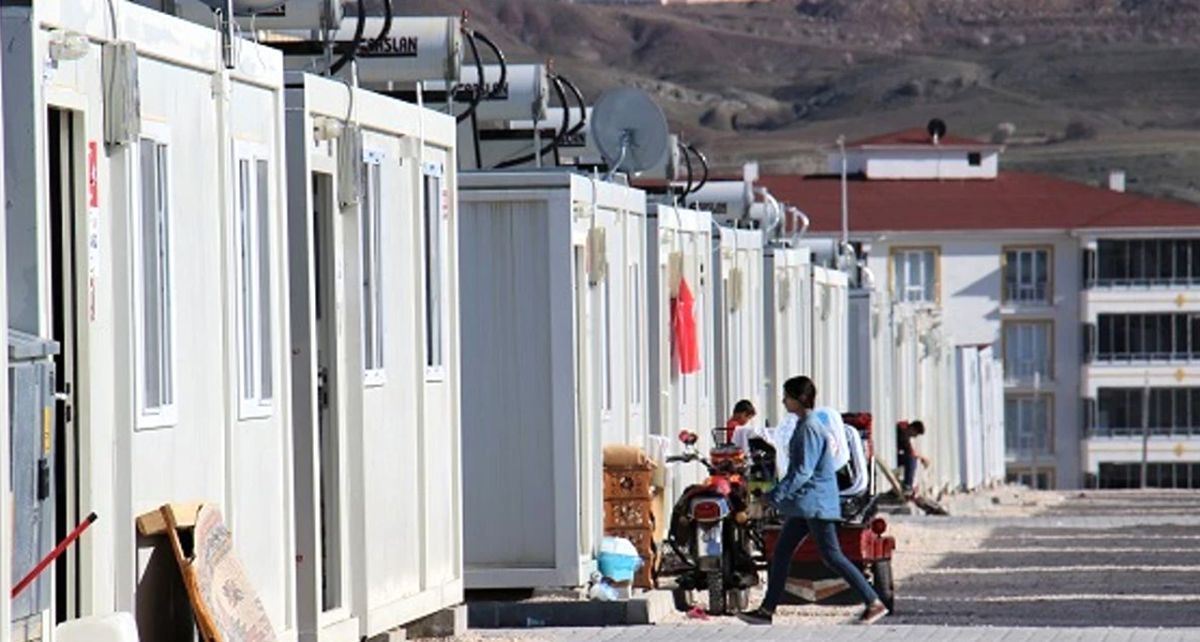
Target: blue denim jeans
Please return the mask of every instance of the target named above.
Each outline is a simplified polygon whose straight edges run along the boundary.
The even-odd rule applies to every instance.
[[[825,565],[839,574],[861,597],[865,605],[869,606],[879,598],[860,570],[842,553],[837,536],[837,521],[793,517],[787,519],[783,527],[772,558],[768,575],[768,587],[762,606],[767,611],[774,612],[783,596],[790,566],[793,555],[806,536],[811,534],[815,539],[820,556]]]
[[[912,455],[906,455],[900,458],[904,471],[903,484],[906,490],[912,490],[915,481],[918,464],[918,458]]]

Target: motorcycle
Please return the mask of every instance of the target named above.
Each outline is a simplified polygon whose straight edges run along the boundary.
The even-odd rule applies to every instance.
[[[677,578],[673,595],[676,608],[685,611],[692,608],[692,590],[708,592],[709,613],[715,615],[733,614],[748,608],[749,589],[759,583],[759,571],[764,565],[762,539],[754,525],[757,500],[753,492],[755,484],[748,475],[751,471],[744,452],[725,440],[724,428],[714,430],[714,447],[706,460],[696,449],[697,435],[686,431],[679,435],[685,446],[685,454],[666,458],[668,463],[702,463],[709,474],[703,482],[688,487],[673,508],[667,544],[687,568]]]

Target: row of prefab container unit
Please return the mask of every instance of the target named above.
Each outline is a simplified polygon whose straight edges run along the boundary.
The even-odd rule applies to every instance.
[[[932,464],[919,481],[928,492],[968,489],[1003,480],[1002,375],[990,347],[955,346],[936,308],[893,303],[877,289],[851,288],[851,275],[814,263],[812,251],[790,239],[771,238],[764,230],[715,225],[712,213],[650,202],[641,190],[573,173],[533,170],[528,172],[463,174],[461,185],[461,284],[465,403],[463,410],[466,587],[483,589],[579,586],[588,581],[605,518],[601,479],[604,446],[641,445],[659,465],[657,477],[664,516],[685,488],[704,476],[701,467],[664,465],[666,457],[682,450],[676,436],[682,430],[698,432],[702,451],[712,446],[712,433],[739,399],[749,399],[760,410],[756,421],[775,426],[782,419],[781,384],[789,377],[809,373],[818,388],[818,405],[874,414],[875,452],[884,466],[896,467],[896,421],[921,419],[930,429],[917,443]],[[680,314],[691,315],[700,368],[682,366]]]
[[[16,509],[18,523],[41,510],[60,537],[92,510],[100,518],[31,591],[46,596],[13,615],[24,637],[49,638],[53,622],[116,611],[134,612],[143,642],[193,639],[194,629],[170,549],[161,541],[136,536],[135,517],[171,501],[219,504],[247,574],[282,640],[360,640],[463,601],[455,137],[454,118],[314,76],[286,76],[280,52],[243,40],[227,51],[216,31],[126,1],[4,3],[2,17],[8,327],[57,342],[58,405],[45,427],[53,494]],[[44,429],[35,422],[12,426],[13,432]]]
[[[780,421],[779,387],[789,375],[812,374],[823,405],[856,410],[851,394],[866,381],[851,359],[850,290],[846,274],[814,264],[808,250],[777,242],[760,231],[714,225],[708,212],[648,203],[644,191],[563,170],[457,175],[454,119],[337,82],[285,73],[279,52],[240,41],[228,66],[217,33],[129,3],[71,2],[2,7],[9,327],[58,342],[61,399],[54,421],[54,523],[59,534],[92,510],[101,518],[45,581],[51,598],[24,615],[43,623],[118,610],[135,612],[143,641],[190,639],[191,619],[176,604],[173,558],[160,542],[136,537],[133,518],[166,502],[197,500],[221,505],[249,577],[282,639],[349,640],[377,634],[461,601],[465,588],[576,586],[586,582],[602,532],[601,469],[605,444],[646,446],[659,461],[681,447],[673,437],[682,428],[698,432],[704,448],[734,402],[745,397],[760,407],[760,421]],[[993,397],[977,392],[960,406],[954,377],[999,380],[987,356],[955,363],[954,350],[929,348],[921,314],[888,306],[874,314],[868,362],[878,417],[923,417],[932,425],[955,426],[957,408],[982,427],[998,412]],[[955,485],[953,461],[987,478],[993,453],[960,453],[960,440],[935,431],[926,439],[939,485]],[[692,314],[701,368],[681,374],[672,314]],[[662,467],[667,507],[700,470]],[[694,298],[690,311],[679,303],[684,283]]]
[[[750,399],[761,411],[759,421],[780,421],[779,389],[787,377],[811,372],[828,403],[842,408],[848,395],[847,275],[811,264],[808,250],[775,243],[761,230],[716,225],[710,212],[652,203],[642,190],[562,170],[463,174],[460,186],[460,222],[463,376],[464,488],[466,587],[477,588],[574,587],[588,582],[604,523],[601,477],[603,448],[611,444],[645,447],[659,464],[683,447],[674,437],[683,429],[699,433],[702,450],[712,445],[711,432],[737,400]],[[664,512],[703,472],[697,467],[658,467]],[[690,315],[699,368],[681,364],[679,315]]]
[[[896,422],[922,420],[927,432],[914,443],[919,453],[928,457],[931,465],[920,473],[916,483],[926,492],[972,490],[1004,481],[1005,475],[1002,365],[991,346],[955,345],[949,331],[943,325],[938,308],[890,301],[886,293],[871,289],[855,289],[850,296],[850,395],[848,409],[873,413],[875,456],[886,466],[896,469]]]

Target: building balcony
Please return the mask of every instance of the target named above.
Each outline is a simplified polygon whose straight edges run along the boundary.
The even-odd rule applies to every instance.
[[[1098,474],[1102,464],[1140,464],[1142,457],[1143,438],[1139,435],[1112,436],[1088,435],[1084,441],[1085,470],[1091,474]],[[1157,435],[1150,438],[1147,444],[1146,460],[1152,464],[1200,464],[1200,433],[1188,435]]]
[[[1131,361],[1093,361],[1084,364],[1081,373],[1081,394],[1088,398],[1096,398],[1098,389],[1107,388],[1131,388],[1140,390],[1148,385],[1153,388],[1167,388],[1196,386],[1200,385],[1200,361],[1149,361]]]
[[[1200,276],[1185,276],[1181,277],[1139,278],[1095,278],[1087,280],[1084,285],[1087,290],[1105,293],[1135,292],[1140,293],[1157,291],[1180,290],[1193,290],[1200,291]]]

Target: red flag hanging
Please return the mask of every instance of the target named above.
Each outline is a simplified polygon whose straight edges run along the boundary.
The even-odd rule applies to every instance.
[[[672,330],[675,348],[681,374],[689,374],[697,372],[701,369],[696,324],[693,308],[695,301],[685,279],[681,278],[678,295],[674,299],[672,303]]]

